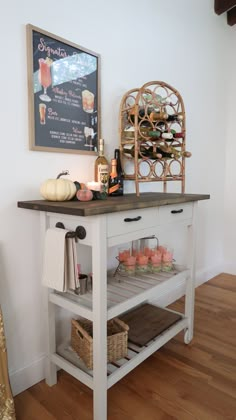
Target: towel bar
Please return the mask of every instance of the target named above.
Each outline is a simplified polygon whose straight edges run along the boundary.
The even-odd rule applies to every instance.
[[[69,238],[75,238],[76,241],[78,237],[81,240],[85,238],[86,236],[86,229],[82,226],[77,226],[75,230],[76,231],[71,231],[67,232],[66,237]],[[58,228],[66,229],[63,223],[61,222],[57,222],[55,226]]]

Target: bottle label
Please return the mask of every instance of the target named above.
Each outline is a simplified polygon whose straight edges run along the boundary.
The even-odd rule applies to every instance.
[[[109,188],[109,194],[111,194],[118,190],[120,186],[121,185],[117,184],[112,186]]]
[[[102,185],[102,190],[106,192],[108,192],[108,183],[109,179],[108,170],[108,166],[106,165],[99,164],[98,167],[98,183],[99,181]]]

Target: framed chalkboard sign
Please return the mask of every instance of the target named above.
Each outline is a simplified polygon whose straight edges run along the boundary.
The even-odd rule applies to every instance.
[[[66,40],[28,24],[27,29],[28,79],[30,138],[30,150],[90,154],[97,154],[101,118],[100,111],[100,56],[95,53]]]

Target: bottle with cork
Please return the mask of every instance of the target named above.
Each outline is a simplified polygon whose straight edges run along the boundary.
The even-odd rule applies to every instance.
[[[94,178],[96,182],[100,182],[102,186],[102,192],[104,192],[108,195],[109,179],[109,165],[107,160],[104,154],[104,139],[100,139],[99,142],[98,146],[99,150],[99,155],[96,160],[95,162],[94,171]]]
[[[122,196],[123,194],[123,172],[121,164],[120,155],[120,150],[115,148],[114,157],[111,161],[111,170],[109,178],[109,187],[108,194],[111,196]]]

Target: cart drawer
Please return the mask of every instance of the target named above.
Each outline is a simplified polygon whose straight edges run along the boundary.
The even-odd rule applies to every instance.
[[[107,219],[107,225],[108,237],[120,235],[135,231],[140,230],[154,226],[156,226],[158,217],[158,208],[150,208],[148,209],[133,210],[118,212],[116,213],[108,214]]]
[[[181,204],[171,205],[161,206],[159,209],[159,220],[160,224],[173,223],[174,223],[186,220],[192,219],[193,211],[193,207],[192,203],[183,203]]]

